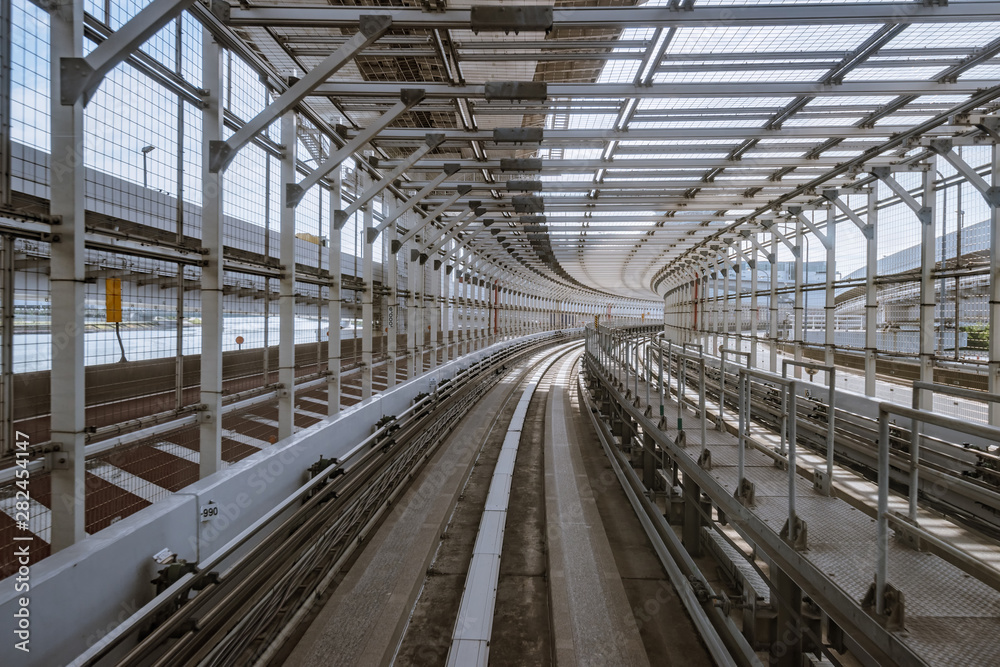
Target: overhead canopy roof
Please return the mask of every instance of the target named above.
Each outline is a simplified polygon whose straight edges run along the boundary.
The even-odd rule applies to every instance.
[[[946,121],[956,111],[990,113],[1000,92],[1000,1],[931,2],[656,0],[636,6],[629,0],[558,2],[548,14],[542,3],[503,2],[504,13],[482,11],[483,2],[451,1],[348,3],[271,2],[233,5],[227,23],[275,72],[308,71],[357,31],[361,15],[389,15],[393,28],[305,100],[318,117],[346,126],[346,138],[358,134],[398,101],[401,88],[424,88],[426,97],[371,141],[384,174],[421,146],[427,133],[445,133],[445,141],[406,172],[402,188],[413,193],[438,176],[446,163],[459,163],[463,169],[441,182],[425,203],[429,209],[447,200],[460,183],[474,187],[454,208],[460,214],[465,200],[478,200],[503,229],[498,235],[478,233],[473,244],[565,286],[649,300],[654,277],[713,234],[782,205],[816,199],[817,189],[855,185],[859,167],[898,161],[915,147],[905,141],[910,135],[954,134]],[[543,140],[512,144],[499,128],[543,128]],[[536,198],[527,211],[515,206],[514,196]],[[540,162],[510,164],[509,158],[540,158]],[[471,224],[462,236],[481,229]]]

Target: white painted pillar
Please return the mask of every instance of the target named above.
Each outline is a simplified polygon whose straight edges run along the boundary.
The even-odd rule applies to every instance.
[[[427,298],[429,322],[430,346],[430,369],[436,368],[438,364],[439,336],[441,317],[441,280],[440,271],[434,270],[432,265],[425,265],[423,271],[429,275],[429,286]]]
[[[835,313],[836,309],[834,284],[836,276],[836,214],[835,207],[831,204],[827,212],[827,223],[825,232],[827,237],[826,252],[825,311],[825,365],[833,365],[835,360]]]
[[[61,58],[83,57],[83,0],[75,0],[50,13],[51,177],[50,213],[61,218],[61,224],[52,227],[59,237],[51,243],[50,281],[51,307],[51,440],[59,451],[47,456],[51,466],[51,551],[56,552],[85,538],[85,451],[84,320],[85,288],[84,122],[82,102],[64,106],[61,102]]]
[[[937,345],[937,334],[935,330],[935,318],[936,296],[932,277],[936,262],[935,243],[936,197],[934,187],[934,179],[938,157],[934,155],[929,158],[930,168],[923,173],[923,207],[930,212],[921,223],[921,239],[920,332],[920,381],[931,383],[934,378],[934,356]],[[933,394],[928,391],[920,391],[920,409],[931,410],[933,403]]]
[[[386,318],[382,325],[386,339],[387,369],[387,388],[393,387],[396,383],[397,364],[396,359],[398,353],[397,336],[399,328],[399,313],[397,288],[398,282],[398,254],[391,251],[393,244],[397,237],[396,224],[391,224],[384,233],[384,242],[387,249],[387,256],[386,265],[383,269],[383,284],[388,288],[386,314]],[[382,215],[391,215],[400,203],[390,194],[386,199],[386,203],[383,208]]]
[[[371,398],[373,391],[373,354],[374,320],[373,302],[374,296],[374,285],[373,264],[374,244],[369,242],[362,232],[362,279],[363,283],[362,300],[362,349],[361,372],[361,400]],[[374,226],[373,215],[374,203],[370,200],[362,207],[363,223],[362,229],[366,230]],[[359,188],[362,192],[372,183],[367,175],[362,175]]]
[[[295,336],[295,302],[294,297],[295,275],[295,208],[288,205],[287,188],[281,187],[280,194],[279,260],[284,268],[279,282],[279,382],[281,386],[278,401],[278,440],[291,437],[294,431]],[[293,183],[297,181],[296,159],[297,131],[297,121],[294,111],[283,115],[280,121],[281,142],[284,150],[280,163],[281,183]]]
[[[805,257],[804,248],[804,224],[796,218],[795,223],[796,253],[794,257],[795,263],[794,283],[793,326],[793,348],[795,361],[802,361],[803,357],[804,322],[804,294],[803,290]],[[794,370],[794,377],[801,378],[802,368],[797,366]]]
[[[875,282],[878,273],[877,260],[877,220],[878,210],[877,205],[878,199],[877,194],[879,185],[877,181],[869,190],[867,205],[867,222],[871,227],[872,233],[866,244],[866,281],[865,322],[865,395],[875,397],[876,391],[877,315],[878,310],[877,293]]]
[[[338,168],[332,174],[332,188],[329,194],[330,201],[329,212],[330,235],[329,250],[329,273],[330,277],[328,310],[329,316],[327,394],[327,415],[333,416],[339,413],[341,400],[341,359],[342,353],[340,329],[342,310],[342,271],[341,260],[342,232],[334,226],[334,212],[341,208],[342,169]]]
[[[200,416],[200,477],[203,478],[221,469],[221,407],[223,370],[222,357],[223,305],[223,172],[209,172],[210,142],[223,139],[223,80],[222,49],[208,30],[203,30],[203,54],[202,87],[209,93],[202,98],[206,105],[203,111],[202,190],[202,247],[206,253],[203,257],[204,264],[201,274],[201,390],[200,401],[205,407]]]
[[[988,390],[992,393],[1000,393],[1000,207],[990,207],[990,291],[989,314],[990,335],[989,342],[989,361]],[[991,183],[993,187],[1000,187],[1000,152],[995,142],[991,148]],[[1000,404],[991,403],[989,410],[989,424],[1000,427]],[[956,300],[956,324],[958,322]]]

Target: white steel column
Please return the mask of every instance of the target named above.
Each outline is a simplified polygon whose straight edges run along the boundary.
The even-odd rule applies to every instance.
[[[82,102],[64,106],[61,102],[61,58],[78,58],[83,56],[83,0],[76,0],[62,5],[50,14],[51,73],[51,180],[50,213],[62,221],[58,226],[58,240],[51,243],[50,279],[51,289],[51,440],[59,451],[48,455],[51,471],[51,549],[54,553],[85,538],[85,482],[84,289],[85,267],[84,244],[85,221],[84,186],[84,122]]]
[[[342,272],[341,259],[342,231],[336,227],[334,214],[341,206],[342,171],[339,167],[332,174],[332,188],[330,194],[330,226],[329,271],[330,278],[328,311],[329,315],[327,391],[327,415],[333,416],[340,412],[341,390],[341,366],[342,344],[340,332],[340,324],[342,312]]]
[[[383,326],[386,337],[387,371],[387,388],[393,387],[396,383],[397,361],[397,338],[399,315],[397,287],[398,279],[398,253],[392,252],[393,243],[397,236],[396,226],[392,223],[386,231],[385,240],[387,251],[387,260],[383,272],[383,284],[387,289],[387,300],[386,319]],[[399,204],[394,196],[389,195],[387,199],[387,207],[383,208],[383,215],[390,215]]]
[[[730,294],[731,280],[731,276],[734,264],[729,262],[729,248],[724,245],[721,251],[723,260],[720,269],[723,273],[723,295],[724,301],[722,305],[723,311],[723,333],[722,344],[727,348],[731,348],[730,333],[730,328],[734,323],[733,309],[734,301]]]
[[[362,350],[361,373],[361,400],[372,397],[373,371],[373,332],[374,328],[373,305],[373,264],[374,244],[367,242],[367,237],[362,235],[362,278],[363,282],[362,303]],[[363,215],[363,229],[370,229],[373,225],[373,202],[369,201],[362,207]],[[362,191],[370,184],[367,176],[363,174],[361,183],[359,187]]]
[[[200,477],[203,478],[221,469],[221,407],[223,372],[222,355],[223,307],[223,173],[210,171],[211,142],[221,140],[223,131],[223,79],[222,50],[209,30],[205,29],[202,36],[203,52],[202,86],[208,93],[204,96],[202,160],[202,246],[205,252],[201,278],[201,392],[200,401],[204,408],[200,416]]]
[[[465,301],[464,296],[465,286],[465,282],[462,278],[462,260],[468,250],[462,247],[455,255],[453,259],[454,267],[452,275],[455,282],[455,296],[454,313],[455,313],[453,325],[456,333],[456,358],[465,354],[464,334],[465,326]]]
[[[439,269],[435,271],[441,291],[441,320],[442,342],[443,348],[442,361],[446,363],[455,357],[451,347],[449,339],[455,335],[454,319],[452,315],[452,305],[451,300],[452,296],[450,276],[446,274],[445,266],[442,264]]]
[[[878,210],[877,206],[879,185],[876,181],[868,192],[867,205],[867,221],[872,230],[871,237],[866,239],[866,281],[865,304],[865,395],[874,397],[876,392],[877,314],[878,310],[877,293],[875,282],[878,273],[877,262],[877,220]]]
[[[831,204],[827,210],[826,241],[825,245],[826,251],[826,259],[825,326],[825,364],[830,366],[834,365],[835,355],[835,311],[836,307],[834,286],[836,266],[836,214],[835,207]]]
[[[719,346],[724,344],[724,337],[720,343],[722,335],[723,303],[720,297],[719,279],[722,267],[717,257],[713,260],[712,281],[713,311],[713,322],[714,334],[713,343],[711,347],[711,352],[717,355]]]
[[[935,291],[932,277],[936,262],[935,241],[936,198],[934,188],[934,179],[938,158],[936,155],[929,158],[930,168],[923,173],[923,194],[922,201],[924,210],[929,209],[929,214],[920,217],[921,231],[921,249],[920,320],[919,324],[920,334],[920,381],[933,383],[934,371],[934,355],[936,350],[935,311],[936,304]],[[920,396],[920,409],[932,410],[933,394],[928,391],[921,391]]]
[[[794,339],[793,348],[795,361],[801,362],[803,358],[804,318],[804,290],[803,292],[805,258],[804,253],[804,226],[801,220],[795,219],[795,236],[796,242],[794,255],[795,267],[794,281],[793,328],[793,335]],[[794,370],[794,376],[800,379],[802,371],[801,367],[796,366]]]
[[[416,279],[417,271],[413,261],[408,261],[407,250],[404,246],[401,250],[404,254],[404,263],[407,268],[406,320],[407,378],[412,379],[418,375],[417,366],[422,363],[418,348],[420,341],[418,334],[422,325],[417,314],[417,284]],[[391,227],[395,228],[395,223],[391,223]]]
[[[742,239],[737,239],[736,244],[737,254],[732,269],[735,274],[735,292],[734,296],[735,316],[735,335],[736,339],[735,348],[743,352],[744,325],[743,306],[743,291],[742,274],[743,256]]]
[[[282,270],[279,286],[279,374],[278,381],[281,387],[278,393],[278,440],[292,436],[294,430],[295,336],[295,208],[289,206],[287,188],[282,186],[280,197],[279,257]],[[282,184],[293,183],[297,180],[296,154],[297,134],[297,120],[295,112],[288,112],[281,117],[280,123],[283,151],[280,170]]]
[[[758,264],[760,257],[756,244],[753,244],[751,250],[750,249],[752,260],[747,262],[751,272],[751,298],[750,311],[751,340],[750,353],[751,355],[750,366],[757,369],[759,348],[759,329],[760,325],[758,292],[759,288],[758,279]]]
[[[424,272],[429,274],[429,292],[427,296],[429,302],[430,368],[434,369],[438,366],[439,335],[442,309],[440,296],[441,288],[441,280],[440,271],[434,270],[432,265],[429,270],[425,264]]]
[[[778,239],[776,234],[772,233],[771,244],[771,253],[769,258],[770,270],[770,284],[769,307],[770,322],[769,331],[770,342],[769,367],[770,372],[774,373],[778,372],[778,319],[779,315],[777,290],[778,286],[777,265]]]
[[[990,257],[989,348],[989,363],[988,390],[992,393],[1000,393],[1000,207],[992,206],[990,210]],[[991,146],[991,182],[993,187],[1000,187],[1000,152],[996,143]],[[989,413],[989,423],[995,426],[1000,425],[1000,404],[990,402]],[[958,325],[957,310],[957,295],[956,298],[956,326]]]

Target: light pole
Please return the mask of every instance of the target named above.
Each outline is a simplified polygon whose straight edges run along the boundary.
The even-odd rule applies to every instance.
[[[147,145],[141,149],[143,157],[143,185],[144,189],[148,187],[148,175],[147,162],[148,154],[154,150],[155,146],[151,145]]]

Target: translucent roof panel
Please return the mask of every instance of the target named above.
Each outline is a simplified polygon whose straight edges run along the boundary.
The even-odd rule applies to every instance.
[[[758,27],[710,26],[679,29],[667,50],[667,54],[740,52],[765,53],[769,51],[810,51],[831,50],[846,51],[861,43],[879,29],[881,25],[855,24],[851,25],[840,25],[768,26]]]

